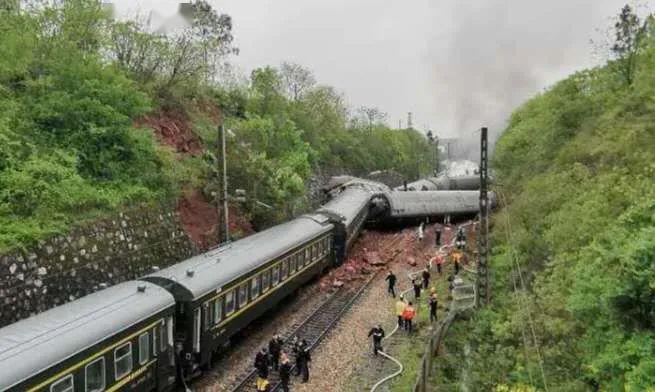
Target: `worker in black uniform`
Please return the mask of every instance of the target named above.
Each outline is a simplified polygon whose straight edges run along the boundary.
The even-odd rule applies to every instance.
[[[426,265],[426,268],[422,271],[422,275],[423,289],[425,289],[427,290],[429,286],[430,274],[429,269]]]
[[[297,356],[297,363],[300,369],[300,373],[302,377],[302,382],[305,383],[309,380],[309,362],[311,362],[311,356],[309,350],[309,346],[305,339],[302,340],[299,346],[299,350]]]
[[[395,274],[390,270],[389,269],[386,279],[388,283],[388,291],[392,296],[394,298],[396,297],[395,288],[395,286],[397,278]]]
[[[283,341],[277,333],[269,342],[268,346],[269,348],[271,366],[276,372],[278,369],[279,362],[281,347],[282,349]]]
[[[456,247],[461,250],[465,247],[466,243],[466,236],[463,227],[459,226],[458,229],[456,236]]]
[[[281,388],[283,392],[289,392],[289,383],[292,365],[286,352],[283,349],[281,352],[281,360],[280,364],[279,373],[280,378]]]
[[[438,302],[437,297],[436,290],[433,288],[428,301],[430,311],[429,316],[430,314],[430,321],[433,322],[437,321],[437,312]]]
[[[412,279],[411,283],[414,291],[414,295],[415,299],[416,299],[420,298],[421,286],[421,285],[416,279]]]
[[[269,366],[268,353],[266,348],[262,348],[256,355],[254,365],[257,371],[258,377],[258,386],[263,383],[263,380],[267,380],[269,372],[268,367]]]
[[[385,335],[385,333],[383,329],[379,323],[378,325],[374,327],[369,331],[368,336],[373,338],[373,351],[374,355],[378,355],[378,350],[383,351],[382,349],[381,342]]]
[[[300,360],[301,342],[298,338],[297,336],[294,336],[292,343],[292,348],[295,359],[295,376],[299,376],[301,372]]]

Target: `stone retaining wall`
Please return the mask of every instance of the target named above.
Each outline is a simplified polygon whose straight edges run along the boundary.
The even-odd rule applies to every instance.
[[[178,215],[170,209],[143,208],[119,214],[113,218],[100,221],[75,229],[67,235],[55,236],[30,249],[0,256],[0,327],[91,293],[100,289],[150,273],[154,267],[163,268],[196,254],[196,248],[182,228]]]

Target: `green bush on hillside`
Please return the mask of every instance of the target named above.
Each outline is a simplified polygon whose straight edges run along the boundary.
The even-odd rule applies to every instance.
[[[497,386],[531,385],[543,390],[545,380],[549,390],[580,390],[645,391],[655,388],[655,323],[655,203],[655,76],[655,37],[650,32],[636,53],[636,67],[630,83],[618,73],[616,59],[603,67],[577,73],[530,100],[512,114],[508,128],[499,140],[493,159],[498,181],[498,191],[506,203],[494,218],[494,299],[491,306],[478,314],[468,326],[470,333],[458,332],[456,339],[468,339],[474,346],[469,389],[490,390]],[[526,291],[522,291],[516,272],[519,264],[526,284]]]

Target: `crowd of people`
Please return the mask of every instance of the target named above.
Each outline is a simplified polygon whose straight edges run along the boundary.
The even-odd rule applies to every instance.
[[[414,320],[417,315],[422,292],[430,289],[426,299],[430,323],[437,323],[438,296],[435,287],[430,288],[431,272],[435,267],[438,275],[443,274],[443,266],[449,258],[453,265],[453,273],[448,279],[452,292],[454,279],[461,269],[461,265],[465,260],[466,235],[463,227],[458,227],[453,246],[447,251],[441,246],[441,229],[435,229],[435,243],[437,250],[434,255],[426,264],[424,269],[410,277],[411,281],[411,287],[408,291],[413,292],[413,301],[406,300],[402,292],[394,305],[394,313],[397,317],[398,329],[411,333],[415,328]],[[382,349],[381,343],[386,333],[379,324],[370,330],[368,336],[373,338],[373,352],[376,356]],[[390,268],[386,277],[388,294],[396,299],[396,285],[398,278]],[[418,237],[419,241],[423,240],[424,234],[424,228],[422,224],[418,230]]]
[[[426,301],[429,312],[429,319],[431,323],[437,322],[438,297],[435,287],[430,287],[431,270],[436,267],[436,271],[440,276],[443,272],[443,265],[448,257],[453,264],[454,275],[449,276],[452,291],[452,282],[454,278],[460,271],[460,264],[465,261],[464,250],[466,243],[465,231],[460,227],[457,232],[455,240],[455,245],[448,254],[440,248],[441,232],[437,229],[435,237],[437,250],[432,258],[426,264],[425,268],[418,273],[411,277],[411,287],[408,291],[413,292],[413,301],[406,300],[404,295],[400,293],[394,305],[394,312],[397,317],[398,329],[403,330],[411,334],[415,328],[414,320],[417,314],[422,292],[429,290]],[[291,362],[290,354],[285,350],[283,338],[276,334],[269,342],[267,347],[262,348],[256,355],[254,363],[257,373],[256,387],[259,392],[269,391],[271,386],[269,381],[270,371],[278,372],[281,390],[285,392],[289,391],[292,372],[295,370],[295,375],[299,377],[303,384],[309,381],[309,365],[311,361],[310,348],[306,340],[294,337],[290,344],[295,363]],[[373,339],[373,354],[377,355],[382,350],[382,341],[386,335],[380,323],[369,330],[368,336]],[[396,289],[397,277],[390,268],[386,277],[388,294],[393,298],[397,297]],[[419,229],[419,240],[423,239],[423,225]]]
[[[279,381],[281,390],[285,392],[289,391],[292,372],[295,368],[295,375],[300,377],[302,383],[306,383],[309,379],[309,364],[311,360],[310,349],[308,342],[304,339],[300,339],[295,336],[291,342],[292,353],[295,358],[295,364],[292,364],[290,356],[284,347],[284,341],[277,333],[269,342],[267,347],[263,347],[255,356],[254,366],[257,372],[256,389],[260,392],[270,391],[271,385],[269,380],[270,370],[278,372]]]

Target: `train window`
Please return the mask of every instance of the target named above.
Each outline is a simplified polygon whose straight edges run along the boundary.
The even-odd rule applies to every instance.
[[[301,251],[296,254],[296,270],[300,270],[301,268],[304,263],[304,253],[305,252]]]
[[[248,299],[248,283],[245,283],[239,286],[239,294],[238,292],[239,300],[239,307],[243,306],[247,303]]]
[[[253,299],[258,297],[260,293],[260,277],[256,276],[252,278],[251,283],[251,298],[253,298]]]
[[[211,301],[208,301],[203,304],[204,320],[204,330],[207,331],[211,327],[213,320],[213,318],[211,314],[213,309],[211,305]]]
[[[310,264],[311,260],[311,251],[309,247],[305,248],[305,265],[306,265]]]
[[[159,347],[160,352],[164,352],[166,349],[167,329],[165,323],[162,323],[159,330],[160,336],[160,349]]]
[[[132,346],[130,341],[122,346],[114,350],[115,370],[115,380],[119,380],[131,372],[132,368]]]
[[[297,257],[298,256],[294,254],[289,257],[289,272],[290,276],[296,269]]]
[[[147,332],[139,336],[139,364],[143,365],[144,364],[148,361],[149,357],[149,350],[150,346],[149,335]]]
[[[152,331],[152,335],[153,339],[152,349],[153,357],[157,357],[158,353],[158,328],[160,328],[159,326],[155,326]]]
[[[279,282],[280,278],[280,267],[281,266],[277,265],[273,267],[271,271],[272,276],[271,279],[271,284],[272,286],[276,286]]]
[[[50,388],[50,392],[73,392],[74,390],[73,378],[72,375],[69,375],[65,377],[52,384]]]
[[[280,265],[280,280],[284,280],[286,277],[288,273],[289,267],[289,258],[286,258]]]
[[[222,298],[220,298],[213,301],[213,306],[214,310],[213,312],[214,320],[214,324],[218,324],[221,319],[222,314]]]
[[[104,358],[100,358],[85,366],[85,392],[99,392],[104,390],[105,386],[105,362]]]
[[[200,307],[195,307],[193,315],[193,351],[199,354],[200,350],[201,330],[201,311]]]
[[[266,292],[269,289],[270,285],[270,271],[268,270],[261,274],[262,278],[262,292]]]
[[[225,315],[228,315],[234,312],[235,305],[234,302],[234,291],[230,290],[225,296]]]

